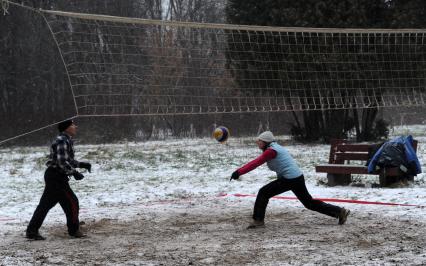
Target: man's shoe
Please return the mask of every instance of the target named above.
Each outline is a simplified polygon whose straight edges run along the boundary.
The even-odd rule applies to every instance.
[[[79,230],[78,230],[74,233],[70,234],[71,237],[76,238],[83,238],[87,236],[84,234]]]
[[[338,223],[339,225],[343,225],[346,221],[349,214],[350,214],[350,210],[348,210],[344,208],[343,207],[339,215],[338,219],[339,219]]]
[[[46,238],[40,235],[38,231],[32,232],[27,230],[26,233],[26,238],[33,240],[45,240]]]
[[[248,229],[253,229],[257,228],[262,227],[264,226],[264,222],[262,219],[261,221],[257,220],[253,220],[247,228]]]

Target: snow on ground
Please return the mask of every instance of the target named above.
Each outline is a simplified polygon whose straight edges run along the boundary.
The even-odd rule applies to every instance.
[[[256,194],[260,187],[274,179],[273,173],[263,166],[243,176],[237,181],[228,181],[232,172],[259,154],[253,138],[231,138],[226,145],[216,143],[210,138],[99,145],[76,145],[76,158],[82,161],[91,161],[94,170],[81,181],[70,180],[71,185],[79,198],[81,210],[80,219],[87,223],[82,227],[90,237],[83,239],[68,239],[64,222],[65,218],[58,204],[49,214],[40,232],[49,239],[40,243],[23,239],[25,228],[44,190],[43,176],[48,147],[0,149],[0,235],[3,240],[0,246],[0,265],[69,264],[153,265],[256,264],[274,265],[321,264],[329,265],[388,264],[426,264],[425,207],[411,207],[338,203],[352,211],[347,224],[339,227],[336,220],[307,210],[296,200],[273,199],[268,207],[265,228],[253,231],[244,230],[249,221],[255,197],[236,197],[235,194]],[[295,143],[286,136],[279,136],[280,143],[285,145],[298,162],[305,175],[308,189],[314,197],[387,202],[426,206],[426,174],[417,175],[413,184],[403,188],[374,188],[373,183],[378,183],[377,176],[356,176],[353,181],[364,186],[330,187],[323,185],[326,179],[325,174],[315,173],[315,165],[328,161],[329,145]],[[424,170],[426,159],[426,135],[424,126],[398,127],[392,135],[411,134],[419,140],[418,155]],[[281,196],[294,196],[289,191]]]

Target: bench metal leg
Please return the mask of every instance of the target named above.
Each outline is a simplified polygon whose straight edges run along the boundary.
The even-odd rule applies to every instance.
[[[352,182],[350,174],[327,174],[328,184],[330,186],[334,186],[341,185],[346,186],[350,184]]]

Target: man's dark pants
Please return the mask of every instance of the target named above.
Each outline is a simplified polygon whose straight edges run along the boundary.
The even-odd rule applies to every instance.
[[[337,206],[325,203],[319,200],[314,200],[307,190],[305,183],[304,176],[302,175],[294,179],[290,179],[280,178],[266,185],[260,189],[255,202],[253,215],[253,219],[261,221],[264,220],[266,209],[268,203],[270,198],[277,195],[285,192],[291,190],[307,209],[313,210],[329,216],[337,218],[340,213],[342,208]]]
[[[54,207],[58,203],[60,204],[66,215],[68,232],[72,236],[79,228],[79,201],[69,185],[68,177],[54,168],[50,167],[45,171],[44,180],[45,178],[45,188],[39,203],[27,228],[27,232],[37,232],[41,226],[50,209]]]

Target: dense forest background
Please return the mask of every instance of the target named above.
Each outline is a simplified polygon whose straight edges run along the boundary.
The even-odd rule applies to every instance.
[[[278,26],[366,28],[422,28],[426,26],[425,2],[420,0],[324,0],[320,1],[306,0],[295,1],[213,0],[127,0],[123,1],[109,0],[24,0],[18,2],[30,7],[66,11],[113,15],[118,16],[183,21]],[[10,5],[0,16],[0,141],[62,120],[74,115],[74,105],[64,67],[50,33],[41,17],[27,10]],[[325,133],[329,137],[340,137],[345,133],[343,128],[326,133],[318,122],[325,116],[340,118],[341,113],[331,111],[326,114],[319,112],[287,113],[226,114],[182,116],[77,118],[80,129],[78,138],[83,142],[94,143],[129,140],[159,139],[172,136],[181,137],[201,137],[210,135],[215,126],[224,125],[230,128],[232,135],[254,135],[265,129],[270,129],[279,134],[289,133],[295,127],[302,131],[301,136],[308,140],[321,140]],[[426,119],[425,108],[405,108],[391,114],[385,110],[371,109],[367,111],[359,111],[359,130],[369,133],[374,127],[374,121],[384,118],[394,125],[410,123],[424,123]],[[36,145],[48,143],[56,132],[55,126],[47,128],[9,142],[8,145]]]

